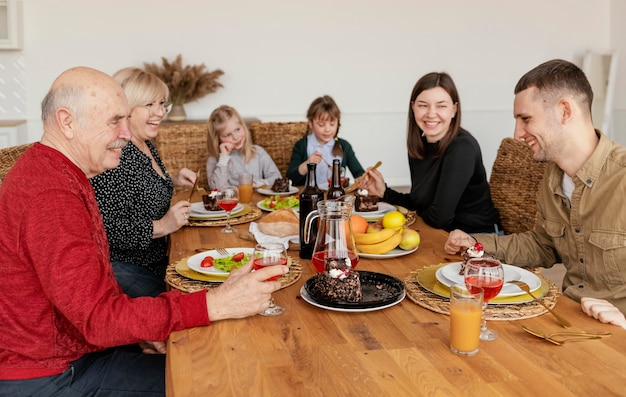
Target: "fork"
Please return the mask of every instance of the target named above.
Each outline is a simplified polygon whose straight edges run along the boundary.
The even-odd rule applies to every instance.
[[[231,254],[226,250],[226,249],[222,247],[217,247],[219,248],[215,248],[215,249],[219,254],[227,256]]]
[[[526,326],[522,325],[522,328],[527,332],[535,336],[539,337],[557,345],[562,345],[568,342],[572,342],[589,340],[593,340],[611,336],[612,334],[607,332],[599,333],[573,332],[558,332],[547,334],[541,332],[530,328]]]
[[[546,309],[558,320],[562,327],[566,328],[571,327],[571,323],[567,320],[555,312],[535,296],[531,293],[528,284],[521,281],[514,280],[506,282],[517,285],[520,289],[526,293],[535,301],[539,303]]]

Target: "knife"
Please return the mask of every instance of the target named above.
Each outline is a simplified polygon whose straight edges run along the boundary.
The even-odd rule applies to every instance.
[[[196,174],[196,178],[192,187],[191,191],[189,195],[188,201],[191,202],[192,197],[197,185],[200,173],[200,168]]]

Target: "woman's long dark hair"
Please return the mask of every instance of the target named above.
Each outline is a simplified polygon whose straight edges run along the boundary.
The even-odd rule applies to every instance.
[[[419,159],[423,159],[425,155],[425,150],[422,138],[423,131],[419,127],[416,122],[413,107],[414,102],[421,92],[437,87],[441,87],[450,95],[453,104],[457,105],[456,115],[452,119],[448,133],[439,141],[438,149],[435,157],[441,156],[450,144],[459,134],[461,122],[461,105],[457,89],[451,77],[446,73],[438,73],[434,72],[425,75],[418,80],[412,91],[409,104],[407,142],[407,146],[409,157]]]

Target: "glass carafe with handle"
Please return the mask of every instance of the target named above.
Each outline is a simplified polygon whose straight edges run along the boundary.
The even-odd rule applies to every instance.
[[[349,196],[344,200],[325,200],[317,203],[318,209],[308,214],[306,218],[304,234],[305,243],[311,238],[310,232],[312,223],[317,222],[318,226],[317,234],[313,250],[312,261],[318,272],[324,272],[327,259],[335,259],[341,261],[345,261],[347,267],[352,269],[356,267],[359,259],[355,246],[350,220],[353,207],[353,197]]]

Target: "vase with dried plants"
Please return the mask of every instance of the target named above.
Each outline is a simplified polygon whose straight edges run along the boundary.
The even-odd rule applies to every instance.
[[[171,111],[168,115],[168,119],[172,121],[182,121],[186,119],[186,115],[183,105],[201,98],[216,91],[223,86],[218,80],[225,73],[219,69],[211,71],[207,70],[205,64],[183,66],[182,61],[182,55],[179,54],[172,63],[162,56],[162,65],[158,65],[154,63],[144,63],[144,67],[145,71],[152,73],[160,78],[167,84],[170,94],[170,100],[173,106]]]

